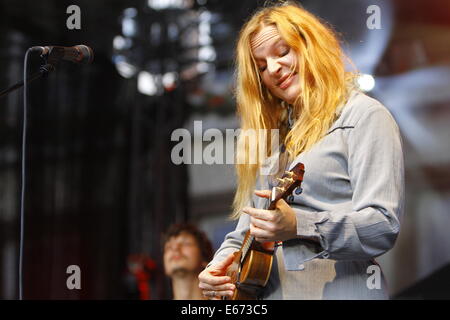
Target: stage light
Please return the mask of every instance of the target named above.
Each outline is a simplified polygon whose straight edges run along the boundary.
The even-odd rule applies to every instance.
[[[191,10],[196,1],[176,0],[147,0],[147,9],[126,8],[119,19],[123,31],[113,39],[113,60],[120,75],[126,78],[136,78],[139,92],[151,96],[157,96],[176,89],[182,81],[199,81],[201,76],[215,71],[215,64],[219,54],[215,47],[212,37],[213,26],[220,22],[220,15],[213,13],[205,8]],[[224,34],[227,30],[219,30]]]
[[[137,29],[136,22],[134,18],[124,17],[122,21],[122,32],[124,36],[131,37],[136,36],[137,32]]]
[[[138,12],[136,8],[128,8],[123,11],[122,24],[122,34],[126,36],[127,37],[132,37],[136,36],[137,32],[137,24],[136,20]]]
[[[131,7],[129,8],[124,9],[124,16],[130,18],[134,18],[136,17],[138,12],[136,8]]]
[[[167,30],[167,34],[170,41],[176,41],[179,35],[179,29],[176,23],[169,23]]]
[[[115,50],[123,50],[130,49],[133,43],[133,41],[129,38],[125,38],[119,35],[113,38],[113,46]]]
[[[158,93],[157,80],[158,80],[155,76],[150,73],[146,71],[140,71],[138,75],[138,91],[143,94],[150,96],[154,96]]]
[[[209,62],[213,62],[216,58],[216,53],[213,47],[211,46],[203,46],[205,47],[201,47],[199,50],[198,56],[199,60]]]
[[[210,69],[210,65],[209,64],[204,62],[199,62],[201,63],[198,63],[196,68],[197,68],[198,73],[201,74],[207,73]]]
[[[128,78],[132,78],[137,72],[137,68],[133,65],[127,61],[126,57],[122,55],[116,55],[114,56],[113,57],[113,61],[115,65],[117,70],[121,76],[128,79]]]
[[[371,75],[366,74],[362,74],[358,77],[357,81],[359,88],[363,91],[368,92],[372,90],[375,86],[375,80],[373,76]]]
[[[187,9],[192,7],[193,5],[193,0],[148,0],[147,3],[148,7],[149,7],[155,10],[174,9]]]
[[[170,91],[174,90],[176,88],[176,84],[178,79],[178,74],[175,72],[167,72],[169,73],[165,73],[162,77],[162,83],[164,87],[165,90]]]

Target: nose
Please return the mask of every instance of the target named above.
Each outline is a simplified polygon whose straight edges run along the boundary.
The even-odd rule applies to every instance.
[[[268,58],[267,61],[267,68],[269,73],[272,74],[276,74],[280,72],[281,68],[281,66],[276,59],[270,58]]]
[[[173,251],[179,251],[181,248],[181,244],[176,242],[177,243],[172,243],[168,248],[168,250]]]

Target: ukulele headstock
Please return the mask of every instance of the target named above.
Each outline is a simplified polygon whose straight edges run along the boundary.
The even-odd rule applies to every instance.
[[[271,205],[275,203],[280,199],[285,199],[298,187],[300,187],[303,180],[304,170],[305,172],[303,163],[297,163],[291,171],[286,171],[281,178],[277,178],[278,182],[279,182],[277,186],[272,189]]]

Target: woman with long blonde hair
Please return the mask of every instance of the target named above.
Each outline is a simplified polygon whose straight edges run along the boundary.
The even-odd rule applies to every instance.
[[[242,132],[249,130],[279,130],[279,147],[268,151],[270,171],[260,170],[268,165],[259,159],[256,163],[244,162],[236,163],[238,182],[232,217],[239,220],[236,230],[228,234],[210,264],[199,276],[200,286],[205,296],[214,299],[233,295],[236,286],[225,273],[233,258],[233,252],[240,249],[244,235],[249,230],[258,242],[273,241],[282,244],[275,248],[275,257],[268,283],[260,297],[266,299],[382,299],[388,298],[386,283],[380,268],[374,259],[392,248],[398,235],[404,200],[404,175],[402,145],[398,127],[388,110],[379,102],[356,90],[353,84],[356,74],[345,70],[346,59],[336,35],[326,23],[294,3],[288,2],[261,8],[249,19],[240,32],[236,53],[237,86],[236,97]],[[286,169],[290,169],[300,162],[304,164],[305,170],[301,193],[294,193],[287,201],[279,200],[275,210],[263,209],[277,176]],[[266,149],[268,141],[258,137],[255,147],[240,140],[238,154],[243,159],[249,159],[255,150]],[[372,270],[379,271],[377,279],[367,278],[372,274]]]

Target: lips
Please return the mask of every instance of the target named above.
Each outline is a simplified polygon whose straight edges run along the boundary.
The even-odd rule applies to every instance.
[[[277,86],[281,89],[285,89],[290,86],[296,73],[292,74],[289,74],[285,75],[282,77],[280,79],[277,83]]]
[[[173,261],[173,260],[177,261],[178,260],[186,258],[182,255],[174,255],[170,257],[169,260],[169,261]]]

